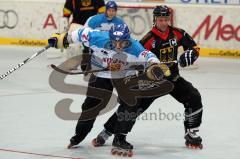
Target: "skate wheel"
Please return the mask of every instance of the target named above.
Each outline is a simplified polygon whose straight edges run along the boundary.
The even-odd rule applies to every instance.
[[[202,149],[203,148],[202,144],[200,145],[186,144],[187,147],[191,149]]]
[[[126,152],[124,152],[118,149],[114,148],[111,150],[112,155],[115,155],[125,157],[132,157],[133,156],[133,152],[131,150]]]
[[[111,150],[112,155],[116,155],[117,153],[118,152],[114,149]]]
[[[132,157],[133,156],[133,152],[131,151],[129,152],[128,153],[128,157]]]
[[[133,156],[133,152],[129,152],[128,155],[128,157],[132,157]]]
[[[122,156],[123,152],[119,151],[117,153],[118,156]]]
[[[126,153],[125,151],[122,155],[123,157],[127,157],[128,155],[127,151]]]
[[[92,144],[95,148],[96,147],[98,146],[96,140],[96,138],[92,140]]]

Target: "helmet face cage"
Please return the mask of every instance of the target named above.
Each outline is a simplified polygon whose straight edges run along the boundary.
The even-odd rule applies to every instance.
[[[115,1],[108,1],[106,4],[106,10],[110,9],[111,8],[117,10],[118,7]]]
[[[123,49],[129,47],[131,44],[132,43],[128,40],[120,40],[122,41],[111,41],[111,44],[112,48],[116,48],[118,42],[119,42],[120,47]]]
[[[110,40],[113,47],[115,47],[118,41],[119,42],[120,42],[121,47],[125,48],[129,46],[131,44],[130,39],[130,32],[128,26],[125,24],[118,24],[120,25],[116,25],[112,26],[110,30],[109,31]]]
[[[160,6],[156,6],[153,11],[153,22],[155,25],[156,17],[160,17],[158,16],[163,17],[169,17],[171,13],[170,14],[170,10],[166,5],[162,5]]]

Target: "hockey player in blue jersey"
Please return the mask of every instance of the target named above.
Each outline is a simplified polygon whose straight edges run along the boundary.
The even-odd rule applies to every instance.
[[[124,23],[122,19],[116,16],[118,7],[116,3],[117,2],[112,1],[108,1],[106,5],[106,12],[101,14],[99,14],[89,17],[84,26],[87,27],[94,29],[96,29],[104,31],[104,30],[106,31],[110,30],[111,27],[115,24],[122,24]]]
[[[143,48],[141,44],[137,40],[131,39],[127,24],[113,25],[109,31],[92,30],[89,28],[79,29],[75,31],[70,34],[65,33],[59,34],[53,34],[48,40],[49,45],[56,48],[67,48],[70,43],[80,43],[82,42],[93,50],[93,55],[91,59],[92,66],[99,69],[106,68],[110,71],[99,72],[91,75],[89,84],[88,85],[87,96],[82,106],[82,112],[80,117],[77,123],[75,134],[70,140],[68,148],[72,148],[75,145],[79,144],[87,135],[91,130],[97,116],[102,109],[105,108],[112,94],[113,88],[112,79],[120,79],[125,77],[136,73],[136,71],[127,71],[126,69],[131,67],[132,64],[138,62],[142,62],[147,69],[146,74],[149,79],[158,80],[162,79],[165,74],[165,76],[169,75],[169,70],[163,67],[160,63],[157,57],[152,53]],[[131,149],[134,147],[125,140],[127,139],[122,139],[121,143],[125,144],[126,148],[129,153],[129,157],[131,154]],[[104,97],[107,102],[104,102],[94,95],[99,95],[103,94]],[[95,112],[91,112],[92,109],[95,109]],[[95,92],[99,90],[99,93]]]
[[[84,26],[84,27],[88,27],[92,29],[97,29],[103,31],[109,31],[111,27],[115,24],[124,24],[124,23],[122,19],[116,16],[118,7],[115,1],[108,1],[106,4],[106,9],[105,13],[99,14],[89,17]],[[91,66],[89,62],[91,57],[91,52],[85,49],[83,52],[81,64],[81,68],[83,71],[87,71],[91,69]]]

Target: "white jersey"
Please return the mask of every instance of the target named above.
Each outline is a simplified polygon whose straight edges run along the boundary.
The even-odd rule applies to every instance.
[[[93,30],[89,28],[82,29],[78,29],[72,33],[72,41],[75,43],[79,43],[83,42],[85,46],[90,47],[93,51],[92,57],[91,59],[92,69],[102,69],[107,68],[115,71],[110,71],[100,72],[95,75],[99,77],[106,78],[122,78],[136,73],[136,71],[129,71],[123,70],[128,68],[133,65],[140,64],[147,66],[147,63],[159,63],[159,61],[155,55],[151,52],[146,50],[137,40],[130,38],[130,45],[123,49],[121,53],[116,52],[110,43],[109,32],[105,31]]]

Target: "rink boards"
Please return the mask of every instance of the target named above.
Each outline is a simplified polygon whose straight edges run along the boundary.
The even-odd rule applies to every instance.
[[[239,5],[215,5],[173,4],[169,4],[173,11],[173,14],[171,22],[174,26],[184,29],[193,37],[201,48],[200,56],[224,57],[240,58],[240,48],[239,44],[240,40],[240,19],[238,14],[240,7]],[[63,32],[67,25],[66,19],[62,17],[62,13],[64,2],[63,0],[43,1],[23,1],[9,0],[9,1],[0,1],[0,44],[7,44],[31,46],[44,46],[48,43],[46,39],[53,33],[58,32]],[[159,5],[159,3],[126,3],[122,2],[118,11],[118,15],[130,26],[133,37],[139,40],[152,28],[152,11],[154,6]]]

